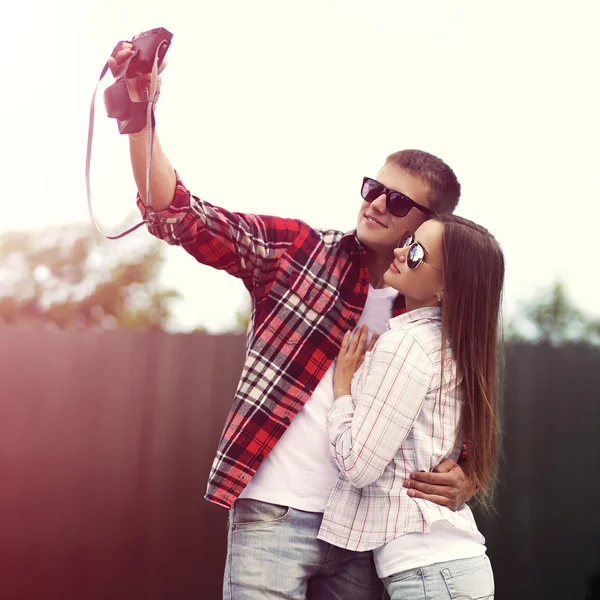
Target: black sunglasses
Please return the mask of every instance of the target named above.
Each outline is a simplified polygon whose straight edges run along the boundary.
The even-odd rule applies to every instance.
[[[412,232],[407,231],[402,237],[398,245],[398,248],[409,248],[406,258],[406,264],[411,269],[416,269],[420,264],[425,264],[441,273],[441,270],[424,261],[425,255],[425,251],[422,245],[417,241],[416,241]]]
[[[366,201],[370,203],[385,193],[386,199],[386,207],[390,214],[399,217],[405,217],[413,207],[419,210],[429,217],[433,217],[437,214],[430,209],[415,202],[410,198],[404,194],[387,188],[379,182],[371,178],[364,177],[361,192],[362,198]]]

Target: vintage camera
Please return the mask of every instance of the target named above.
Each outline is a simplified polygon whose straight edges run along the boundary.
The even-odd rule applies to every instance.
[[[104,91],[104,100],[108,116],[117,119],[120,134],[128,134],[140,132],[146,125],[148,101],[135,102],[131,100],[127,87],[126,80],[141,75],[151,73],[157,55],[159,68],[171,43],[172,34],[164,28],[156,28],[139,34],[130,41],[133,46],[131,57],[120,65],[119,70],[115,76],[115,82]],[[123,42],[121,41],[115,47],[112,53],[113,57],[119,51]]]

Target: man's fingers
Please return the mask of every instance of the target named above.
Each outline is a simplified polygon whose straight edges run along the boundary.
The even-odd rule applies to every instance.
[[[473,496],[474,490],[471,489],[470,480],[464,476],[462,470],[459,466],[445,473],[421,472],[415,472],[410,474],[410,479],[404,481],[404,487],[413,489],[421,494],[445,497],[449,498],[449,504],[443,504],[454,510],[466,502]]]
[[[115,76],[119,66],[131,55],[132,51],[132,45],[129,43],[123,43],[120,50],[113,56],[111,55],[108,59],[108,64],[112,74]]]
[[[130,42],[123,42],[121,45],[121,49],[119,50],[117,54],[124,53],[127,55],[133,50],[133,44]]]
[[[419,471],[410,474],[411,482],[414,481],[436,485],[443,485],[448,486],[454,479],[453,474],[449,472],[447,473],[439,473]]]
[[[418,490],[414,489],[410,489],[407,494],[413,498],[417,498],[427,500],[439,505],[454,509],[452,501],[446,497],[433,494],[425,494]]]
[[[127,48],[124,43],[121,48],[114,56],[115,60],[116,60],[117,64],[120,64],[130,57],[129,56],[132,54],[132,47],[130,44]]]
[[[168,58],[167,56],[164,56],[162,61],[158,69],[158,74],[162,73],[167,66]]]
[[[439,473],[446,473],[452,470],[458,466],[456,462],[451,459],[445,459],[438,465],[433,469],[434,472]]]
[[[451,498],[455,497],[455,492],[454,488],[448,486],[431,484],[413,480],[411,479],[405,479],[403,486],[410,489],[417,490],[422,493],[430,495],[436,495]]]
[[[116,75],[117,67],[117,63],[115,59],[111,56],[108,60],[108,65],[111,72],[114,77]]]

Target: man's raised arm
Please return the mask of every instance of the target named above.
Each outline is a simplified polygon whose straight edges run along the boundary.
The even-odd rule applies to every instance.
[[[156,211],[164,210],[170,206],[175,192],[176,184],[176,174],[171,164],[163,150],[159,139],[155,131],[153,144],[150,189],[152,204],[152,208]],[[138,133],[129,135],[130,145],[130,154],[133,173],[141,200],[146,204],[146,169],[147,133],[145,129]],[[127,80],[128,90],[133,101],[140,101],[144,96],[144,92],[149,89],[150,83],[150,74]],[[120,50],[115,57],[110,57],[108,62],[112,73],[115,74],[120,64],[128,59],[132,51],[131,43],[124,42]],[[158,89],[160,89],[161,80],[159,76],[157,83]]]

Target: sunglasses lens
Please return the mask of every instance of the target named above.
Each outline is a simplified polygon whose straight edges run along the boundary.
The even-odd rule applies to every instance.
[[[412,207],[412,205],[408,198],[401,194],[397,193],[390,193],[387,203],[387,207],[390,213],[395,216],[400,217],[406,216]]]
[[[361,194],[364,200],[368,202],[372,202],[381,195],[384,191],[384,186],[378,182],[370,179],[365,179],[362,186]]]
[[[402,237],[398,245],[398,248],[404,248],[411,245],[414,241],[414,238],[412,233],[408,231],[402,236]]]
[[[422,247],[417,243],[408,251],[407,260],[407,266],[411,269],[415,269],[420,265],[424,258],[424,252]]]

